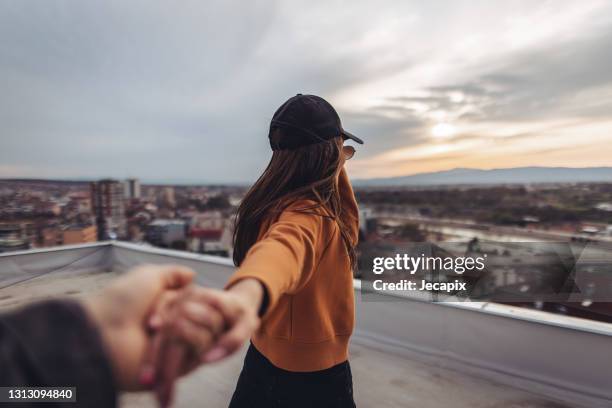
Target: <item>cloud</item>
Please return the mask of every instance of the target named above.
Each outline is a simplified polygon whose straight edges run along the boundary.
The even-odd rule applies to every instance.
[[[423,113],[445,111],[451,118],[472,121],[480,119],[489,121],[542,120],[567,116],[589,118],[600,116],[604,112],[601,106],[594,108],[577,97],[578,93],[587,94],[596,99],[599,93],[604,93],[608,103],[612,102],[609,94],[612,89],[612,55],[609,51],[612,47],[612,28],[608,27],[597,32],[561,43],[548,44],[509,56],[496,62],[497,67],[491,70],[473,67],[473,71],[485,71],[472,76],[468,81],[427,87],[420,90],[426,95],[388,97],[378,109],[403,111],[408,114],[416,112],[415,106],[422,106]]]
[[[225,182],[253,180],[271,155],[266,136],[270,116],[285,99],[298,92],[320,94],[335,104],[347,129],[367,139],[355,158],[366,161],[394,151],[431,144],[430,126],[441,120],[454,121],[460,128],[456,144],[468,139],[490,141],[494,127],[533,122],[517,131],[538,138],[543,124],[564,119],[605,120],[612,106],[612,33],[607,26],[612,5],[602,2],[547,2],[519,1],[510,6],[458,1],[423,3],[388,1],[382,3],[356,2],[349,7],[342,1],[317,2],[255,1],[185,1],[178,4],[160,1],[50,1],[0,2],[0,172],[0,177],[18,175],[48,177],[141,177],[146,179]],[[422,164],[436,168],[435,156],[418,158]],[[394,163],[378,163],[376,173],[388,172]],[[455,155],[445,157],[444,165],[452,164]],[[367,177],[368,166],[359,170]]]
[[[468,102],[475,104],[481,117],[490,120],[539,120],[565,116],[591,118],[602,115],[600,109],[593,111],[592,106],[582,104],[577,97],[578,93],[588,94],[595,99],[602,90],[608,94],[612,88],[612,55],[609,51],[612,47],[612,28],[607,28],[584,38],[580,38],[565,42],[550,44],[512,56],[503,62],[503,66],[479,76],[470,82],[457,85],[433,88],[432,91],[448,95],[451,91],[463,94]]]

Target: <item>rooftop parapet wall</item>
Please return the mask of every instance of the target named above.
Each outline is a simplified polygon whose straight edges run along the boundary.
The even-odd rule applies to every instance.
[[[461,375],[481,377],[538,393],[574,406],[593,407],[612,407],[612,325],[542,312],[489,303],[431,303],[415,296],[379,295],[377,299],[361,298],[360,281],[355,281],[357,324],[353,342],[370,346],[385,352],[454,369]],[[0,254],[0,296],[2,288],[46,274],[62,271],[122,271],[140,263],[179,263],[193,268],[198,272],[197,283],[220,288],[235,268],[229,259],[162,249],[120,242],[100,242],[98,243]]]

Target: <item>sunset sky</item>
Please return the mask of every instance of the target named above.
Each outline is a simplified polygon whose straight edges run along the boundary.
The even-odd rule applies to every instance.
[[[491,168],[526,166],[612,166],[612,1],[404,1],[142,1],[47,1],[0,2],[0,177],[94,178],[103,177],[139,177],[147,181],[188,182],[248,182],[254,180],[270,158],[267,130],[272,113],[284,100],[298,92],[320,94],[335,105],[346,129],[366,140],[350,164],[350,174],[358,178],[383,177],[464,167]]]

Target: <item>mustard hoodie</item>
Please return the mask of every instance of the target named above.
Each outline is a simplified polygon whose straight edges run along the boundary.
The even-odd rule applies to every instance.
[[[292,204],[279,215],[262,226],[258,241],[251,247],[239,268],[228,281],[226,288],[245,278],[255,278],[263,284],[268,293],[268,306],[260,327],[252,338],[253,345],[276,366],[286,370],[300,372],[317,371],[331,367],[348,359],[348,342],[354,327],[354,301],[353,278],[348,255],[337,223],[321,208],[305,211],[299,209],[312,206],[315,202],[310,200],[302,200]],[[339,187],[342,211],[341,216],[350,229],[350,237],[355,245],[358,238],[358,209],[353,190],[344,167],[339,175]]]

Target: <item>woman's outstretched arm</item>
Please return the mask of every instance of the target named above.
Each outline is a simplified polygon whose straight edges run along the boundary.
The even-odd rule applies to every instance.
[[[283,212],[277,221],[272,224],[261,240],[251,247],[239,268],[229,280],[225,288],[230,289],[238,282],[247,278],[259,281],[263,286],[267,300],[267,310],[272,309],[282,294],[296,292],[306,284],[314,272],[321,247],[323,217],[313,213],[299,212],[299,205],[294,205]]]

